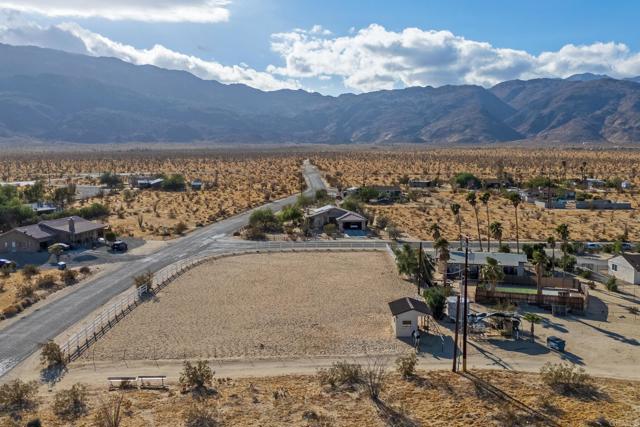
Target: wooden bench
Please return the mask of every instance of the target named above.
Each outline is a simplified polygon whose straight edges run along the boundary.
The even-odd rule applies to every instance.
[[[123,376],[119,376],[117,377],[108,377],[107,379],[109,383],[109,388],[110,390],[122,388],[127,388],[136,386],[137,377]]]
[[[164,389],[167,387],[165,383],[166,376],[138,376],[137,378],[139,385],[140,389]]]

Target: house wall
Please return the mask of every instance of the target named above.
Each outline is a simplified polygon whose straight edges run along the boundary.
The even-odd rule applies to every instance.
[[[624,258],[620,257],[613,257],[608,262],[608,270],[609,274],[615,277],[620,280],[637,285],[640,284],[640,275]]]
[[[409,311],[398,315],[393,318],[393,324],[396,337],[411,337],[411,335],[414,330],[418,330],[418,319],[421,314],[415,311]],[[403,322],[411,322],[411,325],[404,325]]]
[[[23,252],[36,252],[40,250],[40,245],[38,241],[22,233],[15,230],[11,230],[0,237],[0,253]]]

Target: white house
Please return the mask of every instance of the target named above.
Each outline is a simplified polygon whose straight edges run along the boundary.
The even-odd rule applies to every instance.
[[[618,279],[635,285],[640,284],[640,254],[621,254],[608,260],[608,274],[615,277]]]
[[[392,316],[392,327],[397,338],[406,337],[411,337],[413,331],[417,331],[421,323],[420,320],[426,316],[432,314],[426,303],[409,297],[405,297],[388,303]]]
[[[488,257],[496,259],[502,268],[505,275],[525,276],[525,266],[527,262],[527,258],[525,254],[493,252],[469,252],[468,262],[469,268],[469,279],[477,279],[482,266],[486,265]],[[464,252],[456,251],[450,251],[450,258],[447,263],[447,274],[451,277],[458,277],[463,269],[465,262],[465,256]]]

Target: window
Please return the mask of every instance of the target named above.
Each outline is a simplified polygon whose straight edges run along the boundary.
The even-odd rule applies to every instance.
[[[612,271],[618,271],[617,266],[617,264],[612,264],[611,267]]]
[[[402,322],[402,326],[405,327],[411,327],[412,325],[412,321],[410,320],[403,320]]]

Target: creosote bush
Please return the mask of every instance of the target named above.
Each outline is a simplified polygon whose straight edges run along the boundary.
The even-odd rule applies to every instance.
[[[540,369],[540,375],[543,382],[557,391],[564,393],[577,392],[590,386],[591,381],[591,377],[587,374],[583,368],[565,363],[561,363],[555,364],[548,362]]]
[[[59,345],[53,341],[49,341],[42,347],[41,354],[41,364],[49,369],[58,367],[59,368],[66,366],[66,361],[63,353]]]
[[[65,270],[62,274],[62,279],[64,283],[66,286],[70,286],[76,283],[77,281],[78,272],[74,270]]]
[[[415,374],[415,369],[417,362],[417,357],[414,351],[407,354],[399,357],[395,361],[398,372],[402,377],[407,378],[413,377]]]
[[[26,264],[22,269],[22,273],[26,279],[30,280],[33,277],[39,274],[40,272],[39,268],[35,265],[31,264]]]
[[[69,421],[74,420],[86,414],[88,410],[87,405],[87,396],[86,387],[81,384],[74,384],[70,389],[62,390],[55,394],[53,405],[53,412],[61,419]]]
[[[118,427],[121,425],[125,410],[130,406],[130,402],[125,399],[123,394],[121,392],[107,400],[101,402],[94,417],[94,425],[97,427]]]
[[[361,365],[344,361],[340,361],[334,363],[330,368],[318,370],[318,377],[321,385],[328,385],[332,388],[343,387],[354,388],[363,382],[363,373]]]
[[[198,361],[194,364],[185,360],[183,370],[178,381],[185,391],[202,392],[206,391],[212,384],[215,373],[210,367],[206,361]]]
[[[25,382],[19,379],[16,379],[0,386],[0,413],[13,414],[32,409],[36,406],[36,397],[38,386],[37,381]]]
[[[187,409],[184,414],[184,423],[185,427],[215,427],[219,425],[217,412],[214,408],[206,406],[205,404],[197,404],[199,405],[194,405]]]

